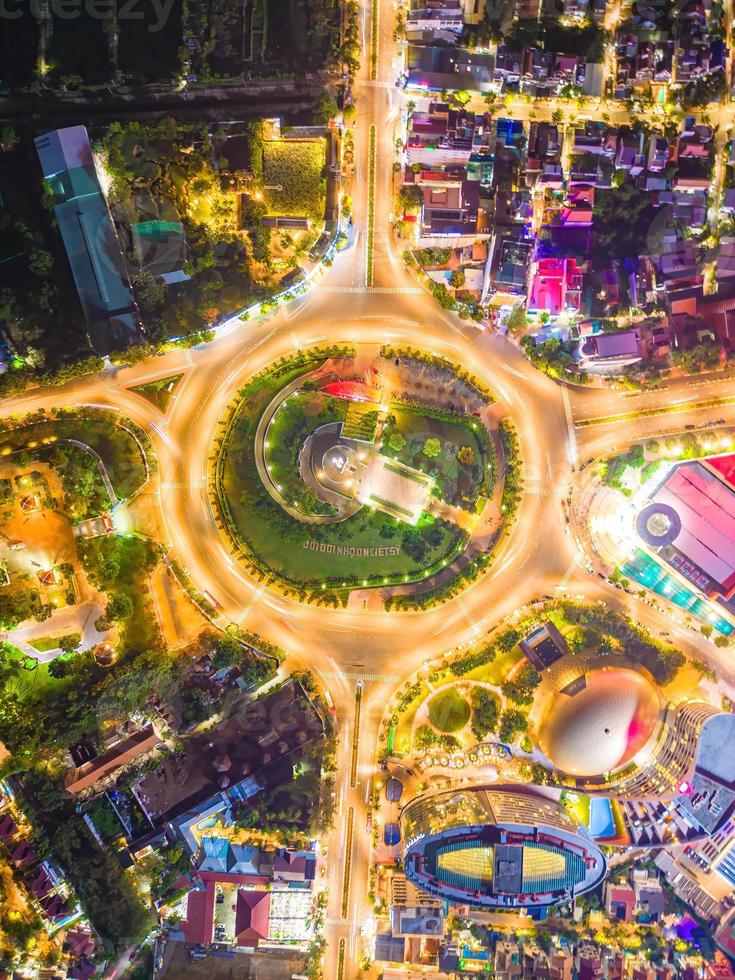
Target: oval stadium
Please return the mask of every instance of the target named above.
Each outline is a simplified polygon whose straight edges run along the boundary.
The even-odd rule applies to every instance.
[[[416,798],[404,808],[402,819],[405,842],[404,865],[406,877],[421,889],[453,904],[499,909],[547,907],[567,901],[596,887],[606,875],[606,860],[586,830],[555,800],[523,788],[467,787]]]

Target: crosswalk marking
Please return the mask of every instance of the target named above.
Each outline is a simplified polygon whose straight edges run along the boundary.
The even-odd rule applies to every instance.
[[[400,675],[378,674],[337,671],[323,671],[319,670],[318,672],[322,677],[327,678],[352,679],[366,681],[388,681],[398,683],[401,679]]]
[[[326,926],[332,928],[341,928],[348,927],[351,934],[361,934],[362,930],[362,924],[357,922],[354,918],[350,919],[340,919],[328,918],[324,920]]]
[[[196,481],[192,482],[161,482],[161,490],[176,490],[199,489],[203,488],[206,485],[204,481]]]

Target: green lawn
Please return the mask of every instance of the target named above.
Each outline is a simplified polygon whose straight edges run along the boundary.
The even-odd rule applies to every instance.
[[[264,202],[271,216],[307,217],[318,223],[324,220],[325,194],[321,175],[325,165],[325,149],[323,141],[279,141],[264,141],[263,150]]]
[[[299,454],[308,436],[325,424],[345,420],[349,404],[346,400],[332,397],[315,392],[302,392],[292,396],[279,407],[270,424],[267,440],[266,460],[275,483],[281,487],[285,498],[307,513],[328,513],[332,509],[318,501],[313,501],[299,474],[298,460]]]
[[[25,701],[32,702],[42,699],[45,694],[61,689],[70,683],[70,677],[59,679],[49,675],[48,670],[49,664],[41,663],[27,656],[21,651],[7,642],[2,642],[0,646],[0,656],[4,664],[12,667],[12,673],[3,686],[13,690]]]
[[[139,385],[133,386],[130,390],[138,394],[146,399],[163,413],[165,413],[177,386],[183,376],[182,374],[176,374],[165,378],[159,379]]]
[[[458,693],[455,687],[450,687],[436,694],[429,703],[429,719],[434,728],[441,732],[450,734],[461,730],[469,721],[471,710],[468,701]]]
[[[132,603],[132,614],[121,623],[121,651],[123,656],[140,653],[155,647],[158,635],[157,623],[150,596],[147,577],[157,564],[158,556],[154,546],[147,541],[136,537],[108,536],[83,541],[80,545],[80,555],[84,567],[93,583],[110,597],[117,595],[126,595]]]
[[[508,652],[498,650],[493,661],[475,668],[463,676],[462,680],[472,680],[498,686],[506,678],[512,669],[523,655],[517,646]],[[455,679],[450,673],[443,683],[452,683]]]
[[[472,509],[481,493],[487,493],[491,476],[487,466],[490,461],[490,445],[486,430],[480,423],[445,420],[392,405],[388,423],[384,430],[381,452],[405,464],[430,474],[436,479],[438,494],[448,503]],[[442,449],[438,456],[430,458],[424,454],[423,449],[427,439],[438,439]],[[468,447],[472,452],[473,459],[468,465],[459,461],[457,455],[461,447]],[[391,437],[398,434],[405,440],[405,444],[399,451],[390,446]]]
[[[29,641],[31,646],[40,652],[45,652],[57,649],[61,636],[56,637],[42,637]],[[77,643],[81,641],[81,636],[78,632],[73,634],[66,634],[68,637],[73,635],[77,642]]]

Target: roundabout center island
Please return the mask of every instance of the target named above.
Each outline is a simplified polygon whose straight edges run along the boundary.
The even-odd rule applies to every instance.
[[[462,368],[436,355],[412,349],[338,347],[307,349],[271,365],[244,384],[229,409],[213,456],[214,491],[219,523],[238,556],[258,580],[281,593],[319,604],[347,606],[352,593],[370,590],[389,608],[405,608],[419,596],[424,605],[445,599],[483,571],[504,528],[500,503],[504,466],[492,391]]]

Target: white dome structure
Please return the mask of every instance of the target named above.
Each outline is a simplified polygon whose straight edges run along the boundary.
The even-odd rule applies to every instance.
[[[620,769],[636,757],[657,734],[660,721],[660,703],[656,689],[642,674],[627,668],[612,668],[591,671],[586,677],[584,687],[577,683],[568,689],[576,693],[557,692],[540,728],[540,748],[558,769],[573,776],[590,777]]]

